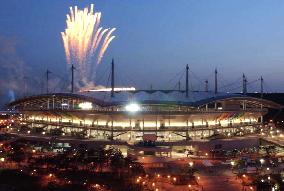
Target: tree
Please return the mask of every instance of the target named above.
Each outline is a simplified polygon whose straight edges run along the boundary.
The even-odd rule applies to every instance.
[[[124,165],[124,158],[120,150],[118,149],[111,148],[110,150],[109,148],[109,154],[110,166],[113,171],[118,173],[118,177],[120,178],[121,174],[121,170],[123,169]]]
[[[102,170],[105,164],[106,163],[108,162],[108,158],[109,156],[107,152],[102,148],[98,148],[100,149],[95,150],[94,155],[94,159],[95,163],[97,163],[98,168],[99,166],[99,172],[102,172]]]

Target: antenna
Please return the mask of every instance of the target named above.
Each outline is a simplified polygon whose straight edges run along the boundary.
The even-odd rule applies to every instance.
[[[245,75],[244,72],[242,77],[243,79],[243,94],[245,95],[247,93],[247,89],[246,84],[247,86],[247,80]]]
[[[216,95],[218,92],[218,81],[217,76],[218,78],[217,74],[218,76],[217,68],[215,68],[215,91],[214,91]]]
[[[189,78],[188,80],[189,76],[188,74],[189,68],[189,67],[190,66],[186,65],[186,97],[188,98],[189,84]]]
[[[263,98],[263,81],[264,83],[262,75],[260,79],[261,83],[261,87],[259,88],[261,88],[260,93],[261,91],[261,98]]]
[[[247,78],[245,76],[245,82],[244,80],[245,84],[245,94],[247,94]]]
[[[111,97],[114,97],[114,59],[112,59],[111,66]]]

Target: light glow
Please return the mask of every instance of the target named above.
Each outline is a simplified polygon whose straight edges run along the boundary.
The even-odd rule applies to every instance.
[[[78,105],[79,107],[79,108],[87,110],[92,109],[92,103],[90,102],[83,102]]]
[[[261,158],[260,161],[261,164],[264,164],[265,160]]]
[[[84,90],[81,92],[108,92],[112,91],[112,88],[100,88],[98,89]],[[114,88],[114,91],[134,91],[137,89],[134,87],[118,87]]]
[[[140,106],[136,103],[131,103],[125,106],[126,111],[133,112],[141,111],[139,110],[141,109]]]

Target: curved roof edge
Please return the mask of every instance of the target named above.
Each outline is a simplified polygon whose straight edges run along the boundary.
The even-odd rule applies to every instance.
[[[194,107],[198,107],[215,102],[216,101],[224,101],[233,99],[236,100],[246,100],[254,102],[258,102],[263,103],[264,107],[279,109],[283,108],[283,106],[282,105],[272,101],[268,100],[240,94],[222,94],[224,95],[220,95],[203,99],[194,102],[184,101],[173,101],[169,100],[169,101],[162,100],[160,101],[147,99],[140,101],[138,100],[139,103],[144,104],[172,104],[190,106]],[[37,99],[56,97],[65,98],[69,98],[82,99],[86,101],[92,102],[92,103],[103,107],[107,106],[116,105],[121,105],[125,104],[129,101],[128,100],[112,101],[106,101],[87,95],[72,93],[54,93],[50,94],[42,94],[21,98],[7,104],[8,107],[11,107],[20,103]]]
[[[43,94],[35,95],[18,99],[14,101],[7,104],[7,106],[12,106],[23,102],[32,100],[37,99],[45,98],[56,97],[67,98],[71,98],[82,99],[93,103],[101,106],[105,106],[106,104],[106,103],[98,99],[88,96],[79,94],[71,93],[53,93],[51,94]]]
[[[264,106],[271,108],[280,109],[284,107],[282,105],[272,101],[266,99],[258,98],[250,96],[248,96],[240,94],[228,94],[230,95],[226,95],[209,98],[202,100],[198,101],[194,103],[195,107],[201,106],[207,104],[217,101],[224,101],[230,99],[238,100],[242,100],[247,99],[245,100],[251,101],[262,102]]]

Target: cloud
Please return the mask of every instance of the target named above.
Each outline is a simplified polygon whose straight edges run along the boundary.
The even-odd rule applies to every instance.
[[[0,35],[0,97],[1,95],[0,105],[2,106],[16,98],[16,97],[24,94],[27,89],[28,84],[26,82],[25,71],[26,67],[24,62],[17,52],[17,44],[16,39],[3,36]]]

